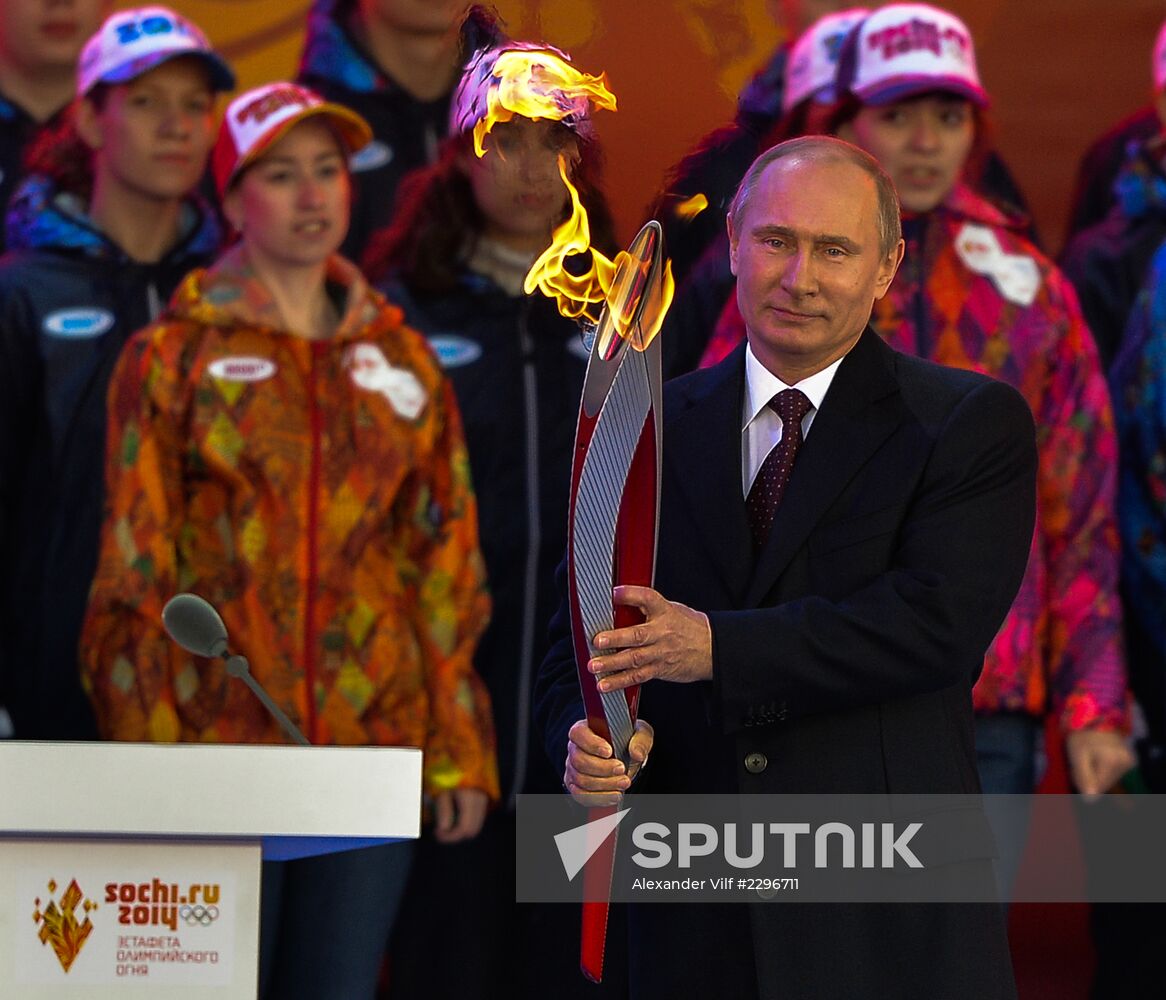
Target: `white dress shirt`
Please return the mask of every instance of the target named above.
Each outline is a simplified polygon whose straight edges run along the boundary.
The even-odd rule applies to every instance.
[[[802,421],[803,439],[808,436],[812,423],[843,358],[790,387],[762,365],[748,345],[745,355],[746,390],[744,398],[742,420],[742,471],[743,495],[747,498],[753,482],[769,452],[776,446],[783,436],[783,423],[780,417],[767,403],[778,393],[786,388],[797,388],[806,395],[812,406]]]

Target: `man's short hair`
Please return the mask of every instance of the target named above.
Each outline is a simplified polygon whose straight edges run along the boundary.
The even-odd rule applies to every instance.
[[[748,170],[737,189],[728,211],[734,233],[740,233],[741,216],[762,174],[773,163],[779,160],[794,157],[813,162],[846,162],[857,166],[874,180],[877,193],[877,218],[880,256],[885,257],[895,248],[902,236],[900,205],[893,181],[875,158],[860,148],[831,136],[814,135],[797,137],[777,144],[758,156]]]

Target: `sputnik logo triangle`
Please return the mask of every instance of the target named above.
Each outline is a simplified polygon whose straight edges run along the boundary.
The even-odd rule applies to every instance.
[[[630,809],[624,809],[612,814],[560,833],[554,837],[568,880],[571,882],[595,852],[602,846],[617,827],[630,814]]]

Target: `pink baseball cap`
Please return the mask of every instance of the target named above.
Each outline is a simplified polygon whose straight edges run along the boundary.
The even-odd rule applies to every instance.
[[[372,129],[362,116],[344,106],[326,101],[310,89],[289,82],[277,82],[252,89],[237,97],[228,105],[211,158],[212,171],[219,194],[224,195],[239,174],[298,123],[312,117],[323,117],[333,127],[349,155],[364,147],[372,138]]]
[[[972,36],[965,23],[950,12],[922,3],[899,3],[880,8],[854,29],[847,40],[839,63],[838,86],[840,91],[849,90],[866,105],[883,105],[931,91],[945,91],[961,96],[982,107],[990,102],[978,75]]]
[[[786,63],[782,99],[782,110],[785,114],[803,101],[813,97],[827,103],[834,99],[838,62],[845,39],[854,26],[869,15],[867,8],[852,8],[823,16],[813,23],[794,43]]]
[[[207,37],[194,23],[164,6],[147,6],[120,11],[110,15],[84,45],[78,61],[77,96],[84,97],[98,83],[117,84],[126,83],[171,59],[184,56],[197,57],[208,67],[214,90],[232,90],[235,86],[235,76],[226,61],[214,51]]]
[[[1166,89],[1166,22],[1164,22],[1157,36],[1153,52],[1153,77],[1155,94]]]

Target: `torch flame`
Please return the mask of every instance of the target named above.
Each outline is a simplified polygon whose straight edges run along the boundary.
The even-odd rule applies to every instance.
[[[589,219],[576,190],[568,177],[565,157],[559,156],[559,172],[570,194],[572,210],[567,220],[554,230],[551,243],[530,268],[524,282],[524,290],[528,295],[537,290],[555,300],[559,311],[565,317],[582,320],[594,326],[598,324],[604,305],[608,308],[611,330],[638,350],[645,351],[659,332],[675,291],[670,260],[666,262],[661,280],[649,284],[651,260],[638,257],[621,250],[612,261],[590,245]],[[592,263],[585,273],[575,275],[565,269],[565,258],[589,251]],[[601,356],[610,357],[616,345],[611,339],[598,345]]]
[[[652,267],[659,254],[653,234],[631,254],[621,250],[613,262],[591,247],[588,216],[568,175],[567,160],[560,154],[558,170],[570,194],[571,215],[554,231],[551,244],[532,266],[523,283],[527,295],[538,289],[555,300],[561,315],[598,327],[606,307],[608,321],[602,326],[599,352],[610,359],[621,338],[643,352],[657,335],[675,291],[669,260],[659,276]],[[534,120],[562,121],[577,128],[587,122],[591,108],[616,111],[616,99],[607,86],[606,73],[597,77],[582,73],[549,49],[516,49],[503,51],[494,62],[486,95],[486,110],[473,127],[475,154],[485,156],[484,140],[494,126],[518,115]],[[566,257],[591,252],[590,268],[578,276],[565,269]]]
[[[486,96],[487,112],[477,121],[473,130],[475,152],[480,157],[484,155],[484,139],[496,123],[510,121],[516,114],[536,120],[545,119],[559,121],[576,116],[587,116],[589,102],[597,109],[616,110],[616,99],[607,86],[606,73],[597,77],[581,72],[549,50],[516,50],[504,51],[496,60],[492,73],[499,81],[490,86]]]
[[[702,193],[698,193],[678,204],[674,210],[675,214],[678,218],[687,220],[693,218],[707,208],[709,203],[707,197]]]

